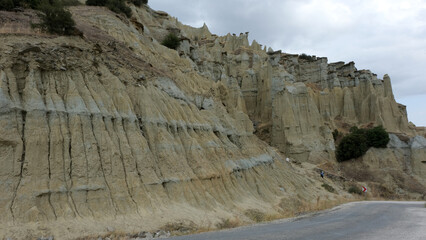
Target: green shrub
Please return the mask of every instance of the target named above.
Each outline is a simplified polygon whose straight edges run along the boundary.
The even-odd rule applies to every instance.
[[[12,0],[0,0],[0,10],[10,11],[11,10],[15,7],[14,1]]]
[[[350,134],[345,136],[341,141],[336,150],[336,157],[339,162],[345,161],[351,159],[360,157],[364,155],[370,147],[382,148],[386,147],[387,143],[389,142],[389,138],[388,134],[382,126],[380,126],[370,129],[359,129],[356,127],[352,127],[350,130]]]
[[[124,13],[127,17],[131,17],[132,13],[130,8],[127,6],[123,0],[109,0],[105,7],[109,8],[112,11],[116,13]]]
[[[366,131],[367,140],[367,144],[369,147],[382,148],[386,148],[387,145],[390,140],[390,139],[388,134],[382,126],[378,126],[376,127],[375,127]]]
[[[107,2],[109,1],[107,0],[87,0],[86,3],[86,5],[91,6],[106,6]]]
[[[77,0],[61,0],[62,5],[65,6],[77,6],[82,4]]]
[[[362,134],[349,134],[342,139],[336,150],[336,157],[339,162],[351,159],[353,158],[357,158],[363,155],[367,152],[368,148],[365,136]]]
[[[37,6],[40,5],[41,1],[42,0],[0,0],[0,10],[4,10],[8,11],[13,10],[13,8],[19,7],[26,8],[37,9]],[[57,2],[56,0],[52,0],[52,2]]]
[[[331,186],[326,183],[324,183],[323,182],[322,187],[331,193],[334,193],[335,191],[335,189]]]
[[[179,47],[180,43],[180,39],[174,34],[173,33],[169,33],[162,42],[162,46],[163,45],[171,49],[175,49],[175,50]]]
[[[315,56],[311,56],[304,53],[303,53],[299,55],[299,58],[302,59],[309,61],[315,61],[316,59],[316,57]]]
[[[148,0],[130,0],[130,3],[131,1],[134,5],[139,7],[143,5],[143,4],[147,4],[148,2]]]

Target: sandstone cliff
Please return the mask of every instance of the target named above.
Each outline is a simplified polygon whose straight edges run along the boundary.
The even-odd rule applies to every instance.
[[[103,8],[82,6],[69,8],[83,37],[59,37],[35,32],[29,25],[28,13],[1,13],[0,36],[0,191],[0,234],[19,238],[44,233],[62,234],[63,239],[102,232],[109,226],[126,231],[157,228],[169,222],[185,219],[200,225],[213,225],[221,219],[238,216],[249,221],[243,213],[254,208],[273,215],[295,212],[301,203],[353,197],[344,190],[350,180],[375,182],[379,188],[398,186],[400,194],[410,193],[421,199],[425,184],[425,138],[417,135],[415,128],[409,126],[404,106],[395,103],[389,76],[379,79],[369,71],[356,69],[353,63],[328,63],[326,58],[303,59],[297,55],[263,50],[257,42],[249,44],[247,34],[219,36],[211,34],[207,27],[195,28],[184,25],[165,13],[154,11],[148,7],[132,7],[133,18],[127,19]],[[345,166],[336,165],[334,158],[335,144],[331,133],[335,128],[345,132],[350,126],[381,125],[393,134],[391,148],[384,150],[371,150],[361,163],[376,171],[388,163],[395,173],[375,179],[366,179],[356,175],[329,182],[337,191],[332,194],[322,188],[313,164],[325,164],[334,177],[345,173]],[[166,48],[159,43],[171,31],[181,37],[181,45],[177,51]],[[407,188],[405,182],[416,181],[419,187]]]

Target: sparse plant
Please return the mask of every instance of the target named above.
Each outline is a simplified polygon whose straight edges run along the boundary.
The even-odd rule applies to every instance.
[[[261,222],[265,221],[265,214],[262,212],[256,209],[249,209],[244,212],[245,215],[255,222]]]
[[[175,49],[176,50],[180,45],[180,39],[173,33],[169,33],[162,42],[162,46],[163,45],[171,49]]]
[[[186,221],[169,222],[160,229],[164,229],[164,231],[172,233],[174,235],[181,235],[191,233],[196,231],[197,229],[197,225],[193,222],[188,220]]]
[[[240,225],[239,221],[237,220],[226,219],[222,219],[221,221],[216,224],[216,227],[219,229],[221,229],[234,228]]]
[[[334,141],[336,141],[339,135],[339,132],[336,128],[332,133]]]
[[[362,192],[361,188],[355,186],[351,186],[348,190],[348,193],[361,195],[362,193]]]
[[[331,186],[326,183],[323,183],[321,186],[329,192],[331,193],[335,193],[335,189]]]

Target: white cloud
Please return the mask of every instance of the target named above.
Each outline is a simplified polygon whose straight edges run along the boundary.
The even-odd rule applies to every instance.
[[[286,52],[303,53],[329,57],[329,61],[355,61],[357,69],[370,69],[381,77],[387,72],[392,79],[395,95],[398,99],[403,97],[416,96],[420,102],[426,102],[426,81],[424,71],[426,67],[426,0],[412,0],[408,1],[394,0],[237,0],[231,1],[227,0],[153,0],[148,3],[152,8],[167,11],[184,23],[198,27],[205,22],[213,33],[223,35],[229,32],[236,33],[250,31],[250,39],[255,39],[260,43]],[[412,120],[418,125],[426,125],[426,119]],[[410,104],[417,101],[410,101]]]

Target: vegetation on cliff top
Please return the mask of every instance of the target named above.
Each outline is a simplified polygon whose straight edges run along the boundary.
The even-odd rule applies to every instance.
[[[385,129],[381,126],[380,126],[369,129],[359,129],[356,127],[352,127],[349,134],[343,137],[336,150],[336,157],[339,162],[345,161],[350,159],[357,158],[363,156],[367,152],[370,147],[381,148],[386,148],[389,141],[389,136]]]
[[[79,33],[75,28],[75,23],[70,12],[63,7],[80,5],[79,0],[0,0],[0,10],[12,11],[18,8],[28,8],[40,11],[38,14],[40,18],[41,22],[33,25],[33,26],[41,29],[44,31],[55,34],[64,35],[75,35]],[[127,17],[131,17],[131,9],[126,4],[126,0],[87,0],[85,5],[98,6],[105,6],[115,13],[124,13]],[[137,6],[148,3],[148,0],[128,0],[132,3]]]
[[[127,17],[131,17],[132,13],[131,9],[126,5],[126,0],[86,0],[86,5],[91,6],[104,6],[116,13],[124,13]],[[128,2],[130,2],[137,6],[140,6],[148,3],[148,0],[128,0]]]
[[[299,58],[302,59],[309,61],[315,61],[316,59],[316,57],[314,56],[308,55],[304,53],[303,53],[299,55]]]
[[[105,6],[112,11],[116,13],[123,13],[128,17],[130,17],[132,13],[131,10],[126,4],[124,0],[87,0],[86,3],[86,5],[93,6]]]
[[[40,18],[41,22],[33,25],[33,26],[41,29],[46,32],[63,35],[74,35],[79,32],[75,29],[75,23],[70,12],[63,7],[66,6],[77,5],[80,3],[76,0],[0,0],[0,10],[12,11],[17,8],[28,8],[40,11],[39,12],[38,15]]]

